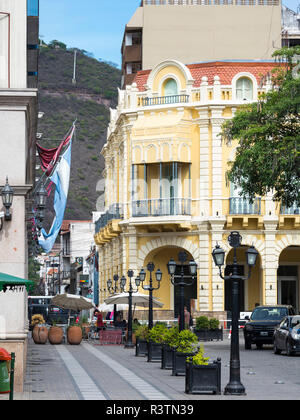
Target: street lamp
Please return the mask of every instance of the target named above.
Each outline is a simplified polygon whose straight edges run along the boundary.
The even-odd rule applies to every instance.
[[[178,259],[180,262],[181,272],[180,276],[175,274],[177,265],[173,258],[169,261],[167,265],[169,274],[171,277],[171,283],[175,286],[180,286],[180,306],[179,304],[180,315],[179,329],[180,333],[185,328],[184,321],[184,286],[190,286],[194,283],[197,273],[197,265],[194,261],[190,261],[187,265],[188,254],[184,251],[180,251],[178,255]],[[189,267],[189,271],[192,278],[192,280],[188,281],[186,280],[186,276],[184,276],[184,269],[185,265]],[[190,279],[190,276],[187,277]]]
[[[153,287],[152,276],[152,272],[154,271],[155,267],[154,263],[150,262],[147,266],[147,271],[149,271],[150,275],[149,284],[144,286],[144,282],[146,277],[146,273],[144,269],[142,268],[139,275],[140,281],[141,281],[143,290],[148,290],[149,292],[149,307],[148,324],[148,328],[151,329],[153,328],[153,291],[158,290],[160,287],[161,282],[162,278],[162,273],[160,269],[157,270],[155,274],[156,279],[158,287]]]
[[[6,209],[5,214],[5,220],[7,221],[11,221],[12,217],[10,212],[10,208],[12,205],[14,193],[13,189],[10,186],[8,182],[8,177],[6,177],[6,183],[4,187],[1,192],[2,197],[2,201],[5,208]]]
[[[118,283],[119,277],[116,273],[113,277],[114,282],[114,286],[113,287],[112,282],[110,278],[107,282],[107,287],[110,294],[117,293],[119,289],[118,287]],[[115,322],[116,318],[116,314],[117,306],[115,303],[114,306],[113,319]],[[126,278],[125,280],[125,285],[126,283]]]
[[[47,197],[48,195],[43,183],[41,183],[40,187],[36,193],[36,198],[38,213],[37,211],[38,226],[38,230],[41,230],[42,226],[42,223],[45,217],[45,216],[44,212],[46,207],[46,203]]]
[[[255,266],[258,254],[257,250],[252,245],[246,252],[247,264],[249,267],[248,278],[238,275],[237,252],[236,250],[241,246],[242,238],[239,232],[234,231],[229,235],[228,240],[229,244],[234,250],[233,267],[232,274],[229,276],[222,275],[222,267],[225,262],[225,252],[218,244],[214,249],[212,254],[215,264],[219,269],[219,275],[224,280],[232,280],[232,321],[231,344],[230,367],[230,381],[226,387],[224,393],[234,395],[245,395],[245,389],[240,379],[240,366],[239,343],[239,331],[238,327],[239,315],[239,295],[238,280],[246,280],[250,278],[251,274],[251,268]]]
[[[138,277],[135,279],[136,289],[133,288],[132,283],[132,278],[134,275],[133,270],[129,270],[127,274],[129,278],[129,286],[128,290],[125,290],[126,282],[126,277],[123,275],[121,279],[121,288],[122,292],[130,294],[129,295],[129,299],[128,320],[128,329],[127,338],[125,346],[125,348],[132,348],[135,346],[132,342],[132,294],[138,292],[138,289],[140,285],[140,278]]]

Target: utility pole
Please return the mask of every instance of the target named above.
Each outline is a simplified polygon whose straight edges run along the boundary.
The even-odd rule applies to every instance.
[[[76,66],[77,54],[77,50],[75,47],[74,52],[74,62],[73,75],[72,84],[76,85]]]

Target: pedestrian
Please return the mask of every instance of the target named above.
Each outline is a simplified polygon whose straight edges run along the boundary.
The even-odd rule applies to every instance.
[[[94,313],[94,316],[96,316],[96,324],[97,332],[101,331],[99,330],[103,330],[105,329],[105,325],[103,321],[103,317],[102,313],[98,310],[96,309]]]
[[[191,315],[186,306],[184,308],[184,327],[185,329],[189,329],[190,328],[191,320]],[[180,317],[179,315],[178,320],[179,326],[180,324]]]

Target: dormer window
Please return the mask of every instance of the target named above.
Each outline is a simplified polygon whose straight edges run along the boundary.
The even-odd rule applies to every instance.
[[[236,99],[239,100],[249,101],[253,100],[253,84],[251,80],[247,77],[242,77],[237,80],[236,85]]]

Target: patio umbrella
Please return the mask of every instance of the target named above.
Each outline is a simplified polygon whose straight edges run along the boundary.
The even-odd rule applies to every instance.
[[[105,299],[104,302],[107,304],[117,304],[115,305],[124,304],[128,304],[129,302],[129,294],[127,293],[119,293],[121,294],[116,294]],[[149,295],[147,295],[139,293],[134,293],[132,296],[132,304],[139,307],[149,307]],[[157,307],[162,308],[164,304],[157,299],[153,297],[153,307]]]
[[[91,300],[82,296],[70,294],[59,294],[61,295],[56,295],[52,300],[52,304],[59,307],[63,309],[67,309],[75,311],[78,311],[91,309],[96,306],[95,305]]]

